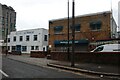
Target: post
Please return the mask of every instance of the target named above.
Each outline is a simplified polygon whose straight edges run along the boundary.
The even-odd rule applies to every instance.
[[[75,11],[74,6],[74,0],[73,0],[72,5],[72,48],[71,61],[71,67],[74,67],[74,57],[75,53],[74,55],[75,42],[75,20],[74,9]]]
[[[70,60],[70,56],[69,49],[69,0],[68,1],[68,51],[67,49],[68,55],[68,62]]]
[[[5,52],[7,57],[8,51],[8,44],[7,46],[8,42],[8,37],[7,39],[8,33],[8,26],[6,26],[6,37],[5,35],[6,41],[6,49]]]

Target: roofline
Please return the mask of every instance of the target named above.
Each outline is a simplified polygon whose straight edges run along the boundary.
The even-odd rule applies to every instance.
[[[102,11],[104,12],[100,12],[94,13],[86,14],[75,16],[75,18],[80,17],[91,16],[100,14],[107,13],[111,13],[112,15],[112,12],[110,11]],[[57,19],[48,20],[50,21],[54,21],[66,19],[68,18],[66,17]],[[70,18],[72,18],[71,16]]]
[[[47,30],[49,29],[41,28],[36,28],[34,29],[28,29],[24,30],[12,31],[13,32],[18,32],[25,31],[34,30],[38,30],[42,29]]]

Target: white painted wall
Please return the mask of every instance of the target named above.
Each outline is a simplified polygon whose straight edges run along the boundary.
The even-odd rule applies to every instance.
[[[48,42],[49,41],[44,41],[44,35],[47,35],[47,40],[48,38],[48,30],[47,29],[39,28],[37,29],[25,30],[13,32],[10,33],[10,35],[8,35],[8,38],[10,38],[10,43],[9,41],[8,46],[10,46],[10,48],[9,52],[13,51],[12,50],[12,46],[20,45],[23,46],[27,46],[27,51],[22,51],[21,49],[22,53],[30,53],[30,51],[43,51],[44,46],[45,48],[45,52],[47,50]],[[34,46],[35,49],[35,46],[39,46],[39,50],[31,50],[31,46]],[[29,36],[30,40],[28,41],[26,41],[26,37],[28,34],[30,37]],[[23,41],[21,41],[19,40],[19,36],[23,36]],[[34,39],[34,35],[37,35],[37,41],[32,40]],[[13,37],[16,36],[16,41],[13,41]]]

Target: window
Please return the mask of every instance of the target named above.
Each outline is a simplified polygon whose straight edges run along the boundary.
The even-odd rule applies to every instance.
[[[13,39],[13,41],[16,41],[16,36],[14,36]]]
[[[23,41],[23,36],[20,36],[19,39],[21,41]]]
[[[12,51],[15,51],[16,50],[16,46],[12,46]]]
[[[37,41],[37,35],[34,35],[34,41]]]
[[[35,50],[39,50],[39,46],[35,46]]]
[[[27,46],[22,46],[22,51],[27,51]]]
[[[101,28],[102,22],[100,21],[92,21],[91,23],[90,21],[90,26],[91,30],[100,30]]]
[[[26,36],[26,41],[29,41],[29,35]]]
[[[75,27],[75,31],[80,31],[80,24],[76,24]]]
[[[31,50],[34,50],[34,46],[31,46]]]
[[[10,50],[10,46],[8,46],[8,50]]]
[[[44,41],[47,41],[47,35],[44,35]]]
[[[80,24],[75,24],[75,31],[80,31]],[[70,27],[72,31],[72,24]]]
[[[54,32],[55,34],[59,34],[61,31],[62,33],[63,27],[64,26],[55,26],[54,28]]]
[[[102,46],[98,47],[94,52],[101,52],[102,51],[104,47]]]
[[[2,17],[2,25],[4,25],[5,21],[4,17]]]
[[[8,38],[8,42],[10,42],[10,38]]]
[[[43,51],[45,51],[45,47],[43,47]]]

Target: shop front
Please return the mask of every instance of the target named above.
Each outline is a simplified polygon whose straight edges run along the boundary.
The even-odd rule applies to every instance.
[[[75,52],[84,52],[88,51],[89,41],[85,39],[80,39],[82,40],[75,40],[74,44],[75,42]],[[54,43],[54,47],[53,51],[55,51],[66,52],[68,49],[68,40],[55,40]],[[69,50],[72,51],[72,40],[70,40],[69,43]]]

